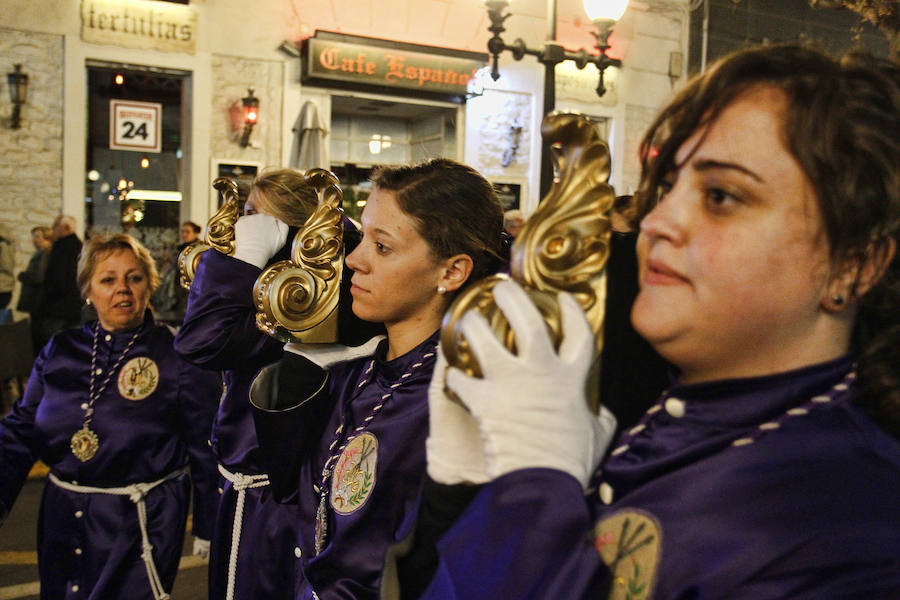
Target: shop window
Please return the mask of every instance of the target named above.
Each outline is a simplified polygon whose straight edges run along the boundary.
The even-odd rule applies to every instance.
[[[183,101],[187,74],[139,67],[101,64],[90,64],[87,69],[88,120],[85,210],[89,236],[95,232],[126,232],[140,240],[151,251],[161,273],[174,264],[182,215],[187,215],[183,166],[185,161]]]

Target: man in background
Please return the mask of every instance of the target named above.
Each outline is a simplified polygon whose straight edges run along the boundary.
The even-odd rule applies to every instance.
[[[5,223],[0,223],[0,311],[5,310],[10,301],[15,282],[14,272],[15,258],[15,241],[11,230]]]
[[[42,324],[38,350],[47,342],[52,335],[64,329],[80,325],[82,301],[76,281],[77,262],[82,246],[82,242],[75,233],[76,222],[73,217],[66,215],[58,215],[53,224],[54,241],[51,248],[44,279],[43,296],[36,311]]]

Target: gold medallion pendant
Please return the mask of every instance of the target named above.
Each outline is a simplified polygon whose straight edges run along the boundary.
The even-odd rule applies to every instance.
[[[83,462],[90,460],[96,453],[99,447],[99,441],[97,435],[85,425],[72,436],[70,444],[74,456]]]

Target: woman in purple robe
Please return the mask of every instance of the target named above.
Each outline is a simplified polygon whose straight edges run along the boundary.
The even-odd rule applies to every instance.
[[[159,277],[150,252],[130,236],[94,236],[85,247],[78,262],[78,284],[87,303],[96,309],[98,319],[55,335],[37,357],[24,395],[0,424],[0,520],[7,514],[37,459],[51,467],[43,497],[38,532],[38,559],[42,599],[125,598],[156,600],[168,598],[178,569],[193,486],[193,527],[196,553],[201,553],[210,538],[217,499],[215,458],[207,444],[221,384],[217,375],[200,371],[174,354],[172,330],[155,322],[147,304]]]
[[[447,159],[435,159],[415,166],[378,169],[373,176],[374,187],[361,217],[361,243],[345,260],[352,271],[352,311],[361,319],[384,324],[387,338],[358,347],[288,344],[283,361],[263,370],[251,391],[258,437],[275,496],[296,506],[299,532],[295,554],[300,573],[295,599],[377,598],[388,547],[408,534],[415,518],[425,474],[425,443],[428,427],[427,389],[434,365],[441,318],[455,295],[469,283],[497,271],[507,254],[502,233],[502,207],[490,183],[471,168]]]
[[[630,598],[634,599],[741,598],[900,598],[900,384],[898,380],[900,337],[900,79],[897,67],[856,55],[840,61],[799,46],[769,46],[734,53],[688,84],[658,116],[642,143],[643,178],[637,194],[642,217],[638,246],[640,291],[631,312],[635,329],[677,368],[677,380],[637,424],[623,433],[597,470],[611,431],[588,412],[582,391],[593,345],[586,320],[572,297],[561,296],[564,340],[556,352],[533,305],[515,283],[497,285],[493,294],[515,330],[518,356],[504,350],[479,314],[467,313],[461,326],[485,376],[476,380],[450,368],[445,381],[471,411],[471,439],[480,440],[487,482],[438,544],[439,564],[424,598]],[[442,454],[427,457],[444,465],[460,458],[446,445]],[[447,401],[439,384],[430,398],[433,411]],[[433,421],[431,436],[441,435],[441,423]]]
[[[223,482],[212,542],[209,571],[209,599],[216,600],[239,598],[292,598],[296,577],[297,514],[295,508],[275,501],[262,463],[248,396],[251,383],[263,367],[281,359],[284,344],[262,332],[256,325],[256,309],[252,296],[253,287],[263,268],[276,261],[289,259],[294,234],[306,221],[318,205],[317,192],[300,171],[289,169],[267,170],[254,180],[244,207],[245,216],[237,221],[234,256],[210,250],[201,255],[192,284],[185,319],[175,339],[175,350],[185,359],[204,369],[221,370],[225,386],[210,439],[218,460]],[[344,238],[351,238],[354,231],[348,231]]]

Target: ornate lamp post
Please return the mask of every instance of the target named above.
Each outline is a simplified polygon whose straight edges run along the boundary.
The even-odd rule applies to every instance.
[[[507,44],[500,35],[505,31],[504,22],[511,14],[502,14],[510,4],[509,0],[486,0],[485,4],[491,23],[489,30],[492,34],[487,46],[492,58],[491,78],[495,81],[500,77],[498,62],[499,54],[510,50],[515,60],[520,60],[526,55],[534,56],[545,66],[543,111],[546,115],[555,108],[555,66],[569,59],[581,70],[588,64],[596,65],[599,73],[597,93],[600,97],[607,91],[604,82],[604,70],[610,66],[621,67],[621,61],[607,56],[605,52],[609,49],[608,38],[614,25],[621,17],[627,7],[628,0],[584,0],[585,10],[597,29],[591,32],[595,36],[598,54],[590,54],[583,48],[576,51],[568,51],[556,41],[556,24],[557,0],[547,0],[547,39],[540,49],[529,48],[522,39],[517,39],[511,44]],[[542,151],[540,195],[542,199],[549,190],[553,177],[552,166],[548,150],[545,146]]]

